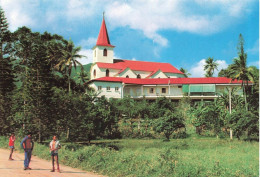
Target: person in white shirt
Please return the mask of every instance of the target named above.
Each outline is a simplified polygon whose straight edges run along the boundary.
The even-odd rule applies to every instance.
[[[57,141],[57,136],[53,136],[53,140],[51,141],[49,146],[50,148],[51,155],[52,161],[52,168],[51,172],[55,172],[55,168],[54,161],[56,161],[57,167],[57,172],[60,172],[58,157],[58,149],[62,148],[61,147],[61,146],[58,140]]]

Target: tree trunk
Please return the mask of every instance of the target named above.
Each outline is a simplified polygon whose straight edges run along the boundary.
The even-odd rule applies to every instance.
[[[69,88],[68,87],[69,90],[69,94],[71,90],[71,87],[70,76],[68,76],[68,82]]]
[[[68,127],[67,130],[67,140],[69,140],[70,129]]]
[[[243,85],[244,96],[245,102],[245,106],[247,112],[248,110],[247,99],[247,95],[244,83]]]

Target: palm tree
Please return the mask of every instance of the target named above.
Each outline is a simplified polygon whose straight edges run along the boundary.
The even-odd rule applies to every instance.
[[[186,78],[192,74],[188,73],[188,71],[181,67],[180,70],[182,72]]]
[[[204,71],[206,71],[206,72],[205,76],[208,77],[213,77],[214,71],[214,70],[218,70],[217,67],[218,67],[218,63],[216,63],[212,57],[208,57],[206,61],[206,64],[204,66]]]
[[[83,73],[84,69],[82,65],[77,59],[79,58],[86,57],[84,56],[79,54],[79,52],[81,49],[81,47],[74,47],[73,41],[69,40],[70,41],[64,41],[65,45],[62,51],[62,56],[59,60],[58,64],[55,65],[55,69],[56,68],[60,71],[64,73],[68,78],[69,86],[69,93],[71,89],[70,82],[71,78],[71,72],[74,65],[75,70],[77,66],[77,65],[81,67],[81,70]]]

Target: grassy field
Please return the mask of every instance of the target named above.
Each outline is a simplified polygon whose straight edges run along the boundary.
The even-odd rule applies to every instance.
[[[164,142],[161,140],[145,140],[131,139],[94,141],[91,146],[62,143],[63,146],[59,153],[60,161],[64,164],[74,167],[80,168],[84,170],[92,171],[111,176],[168,176],[236,176],[259,176],[259,142],[230,141],[212,138],[204,138],[192,137],[187,139],[179,139],[168,142]],[[49,152],[47,147],[36,143],[33,154],[45,159],[50,159]],[[6,138],[1,137],[0,142],[2,147],[8,147]],[[16,146],[19,146],[18,141]]]

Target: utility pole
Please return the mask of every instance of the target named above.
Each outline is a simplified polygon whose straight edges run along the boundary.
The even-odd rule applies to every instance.
[[[231,108],[232,110],[231,105],[232,107],[231,102],[231,87],[229,87],[229,111],[231,116],[231,110],[232,112]],[[232,141],[233,138],[233,134],[231,126],[230,128],[230,138]]]

